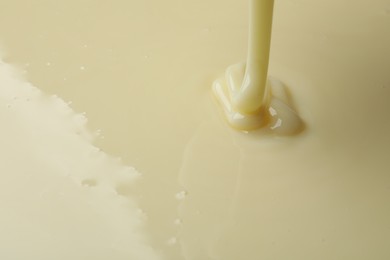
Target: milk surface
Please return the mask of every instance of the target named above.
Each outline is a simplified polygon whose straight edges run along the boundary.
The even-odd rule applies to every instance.
[[[281,0],[275,2],[269,73],[284,82],[290,90],[295,107],[305,123],[305,130],[295,137],[283,137],[257,132],[246,134],[229,128],[216,109],[210,88],[212,81],[223,73],[227,66],[246,60],[248,6],[241,1],[111,1],[106,3],[86,1],[62,1],[6,1],[0,12],[0,40],[6,55],[2,61],[26,71],[25,78],[46,95],[56,94],[78,112],[86,112],[90,129],[101,129],[102,135],[94,142],[105,154],[122,158],[123,164],[136,168],[141,176],[130,185],[114,185],[105,180],[100,182],[117,191],[121,200],[134,202],[129,209],[123,210],[117,205],[118,199],[76,184],[84,179],[63,179],[49,171],[27,187],[41,192],[44,182],[70,186],[64,190],[69,194],[69,212],[80,212],[74,222],[98,216],[106,220],[91,223],[89,229],[100,234],[89,246],[90,252],[106,246],[111,237],[122,234],[125,239],[124,251],[136,243],[149,249],[150,259],[160,256],[164,259],[348,259],[387,259],[390,255],[390,202],[390,183],[388,157],[390,151],[389,120],[390,77],[388,71],[390,65],[389,4],[386,0],[362,1],[335,1]],[[17,202],[21,213],[27,211],[24,222],[12,216],[3,221],[13,221],[1,239],[22,247],[18,239],[10,240],[9,236],[16,225],[23,222],[33,242],[44,241],[35,238],[42,236],[27,219],[32,204],[20,198]],[[129,228],[121,233],[117,218],[137,219],[137,209],[142,209],[145,223],[139,231]],[[30,115],[22,118],[23,132],[15,126],[7,131],[8,140],[18,140],[20,134],[31,136],[34,131]],[[93,235],[70,226],[65,245],[81,259],[88,259],[74,242],[79,234]],[[24,151],[23,161],[15,151],[14,162],[31,161],[40,148],[36,145]],[[67,219],[58,216],[63,208],[52,195],[53,205],[45,205],[44,212],[55,212],[57,220]],[[17,178],[22,163],[7,163],[7,167]],[[89,198],[99,202],[95,212],[82,204]],[[54,163],[49,156],[42,156],[43,165]],[[130,259],[130,253],[119,254],[117,259]],[[9,125],[12,117],[2,118],[2,125]],[[55,158],[60,162],[71,155],[67,153]],[[75,160],[74,167],[81,167],[86,162]],[[55,148],[45,146],[45,155]],[[42,250],[42,258],[52,256]],[[8,150],[0,148],[5,159]],[[66,134],[75,133],[75,129],[67,129]],[[45,106],[42,111],[50,111],[52,106]],[[40,169],[37,165],[31,164],[30,169]],[[24,142],[18,147],[31,147]],[[8,111],[5,103],[0,111]],[[13,194],[11,188],[3,190]]]

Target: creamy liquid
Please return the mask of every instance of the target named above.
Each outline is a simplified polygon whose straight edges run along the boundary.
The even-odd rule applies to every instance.
[[[217,79],[213,84],[213,90],[217,100],[222,107],[228,122],[232,126],[240,130],[253,130],[262,127],[268,126],[270,130],[278,134],[297,134],[303,130],[303,125],[301,120],[292,108],[292,103],[288,96],[288,91],[284,85],[279,81],[275,79],[267,80],[272,26],[272,21],[274,0],[250,0],[250,14],[248,48],[247,62],[230,66],[227,70],[224,77]]]
[[[227,83],[230,89],[232,106],[239,112],[243,114],[252,114],[258,112],[263,107],[266,100],[265,96],[268,67],[271,36],[273,10],[274,0],[250,0],[250,14],[248,48],[248,55],[245,70],[245,75],[237,78],[234,67],[227,73],[228,75]]]
[[[387,259],[390,255],[390,182],[388,158],[390,151],[390,124],[388,117],[390,92],[389,59],[390,36],[388,30],[390,7],[387,0],[361,1],[331,0],[327,1],[285,0],[276,1],[270,59],[269,74],[274,75],[290,89],[294,105],[305,123],[306,130],[295,138],[278,137],[255,132],[246,134],[229,129],[216,109],[210,91],[211,82],[228,66],[246,58],[248,6],[240,1],[114,1],[93,4],[89,1],[65,1],[53,3],[43,0],[32,3],[21,0],[8,1],[0,10],[0,40],[7,53],[5,60],[26,70],[27,79],[46,93],[58,95],[67,101],[71,100],[73,109],[87,112],[90,128],[102,130],[102,136],[94,142],[106,153],[121,157],[126,164],[134,166],[142,175],[133,185],[115,188],[122,198],[131,201],[136,199],[147,223],[143,231],[149,239],[131,240],[144,246],[152,245],[151,254],[160,254],[166,259],[299,259]],[[125,214],[120,210],[113,210],[116,199],[105,199],[90,216],[101,216],[108,221],[96,222],[102,231],[85,249],[93,253],[119,232],[122,221],[109,221]],[[78,235],[79,229],[69,226],[65,244],[68,252],[74,249],[72,259],[97,259],[79,253],[79,247],[71,243]],[[29,224],[10,217],[1,227],[14,227],[23,222],[32,239],[40,235]],[[37,149],[36,142],[20,142],[26,149],[20,162],[30,161]],[[24,163],[3,165],[12,173],[24,167]],[[54,256],[41,251],[43,259],[61,259],[62,254]],[[83,212],[78,217],[85,217],[89,211],[81,207],[66,212]],[[15,239],[7,244],[24,249],[26,245]],[[34,132],[27,121],[23,121],[25,135]],[[15,140],[20,134],[14,128],[6,133]],[[1,240],[6,242],[13,229],[9,228],[7,233],[1,232]],[[81,188],[65,191],[77,199]],[[95,193],[84,191],[94,201],[100,200]],[[131,206],[128,216],[134,216],[138,206]],[[31,247],[43,240],[29,239]],[[123,236],[138,233],[127,228]],[[20,210],[30,207],[19,200]],[[2,118],[2,125],[10,123],[8,118]],[[29,194],[29,190],[19,189],[20,194]],[[8,151],[0,147],[5,159]],[[49,174],[39,178],[43,184]],[[47,204],[46,212],[53,212],[51,206]],[[15,249],[6,253],[18,256]],[[29,163],[29,169],[41,169]],[[76,180],[63,182],[74,185]],[[84,163],[74,162],[76,168]],[[119,226],[113,229],[108,223]],[[19,157],[14,153],[14,162]]]

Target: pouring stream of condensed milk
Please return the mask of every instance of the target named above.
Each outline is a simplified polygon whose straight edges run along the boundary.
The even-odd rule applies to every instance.
[[[292,108],[287,91],[282,83],[274,79],[267,79],[270,49],[274,0],[250,0],[250,13],[249,34],[247,63],[242,63],[230,66],[226,71],[225,77],[216,80],[213,85],[214,94],[225,112],[226,117],[230,125],[235,128],[241,130],[253,130],[258,128],[267,126],[274,132],[281,134],[293,134],[302,130],[302,122]]]

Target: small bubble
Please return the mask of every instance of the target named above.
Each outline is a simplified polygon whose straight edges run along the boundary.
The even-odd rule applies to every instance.
[[[51,66],[51,62],[47,62],[46,64],[47,66]]]
[[[84,66],[80,66],[80,70],[85,70],[86,68]]]
[[[183,191],[179,192],[175,195],[176,199],[180,200],[184,200],[186,198],[187,194],[187,192],[186,191]]]
[[[93,147],[92,149],[92,153],[100,153],[100,149],[97,147]]]
[[[182,225],[182,220],[178,218],[179,219],[175,219],[174,222],[174,224],[180,226],[178,225]]]
[[[97,186],[97,181],[93,179],[86,179],[82,181],[81,184],[86,187],[93,187]]]
[[[146,214],[142,209],[137,209],[137,211],[136,211],[138,216],[143,220],[146,220],[147,219],[147,215]]]
[[[167,242],[168,245],[172,246],[176,244],[177,242],[177,238],[175,237],[171,237],[173,238],[170,238]]]

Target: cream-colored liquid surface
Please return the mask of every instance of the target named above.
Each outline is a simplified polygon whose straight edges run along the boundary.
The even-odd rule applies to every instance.
[[[275,3],[269,72],[286,84],[291,91],[295,106],[305,123],[305,131],[294,137],[282,137],[254,132],[247,134],[230,129],[216,109],[210,88],[211,83],[230,65],[246,59],[248,6],[241,1],[112,1],[105,3],[94,1],[4,1],[0,14],[0,40],[6,55],[4,61],[25,70],[27,80],[47,94],[56,94],[66,101],[71,101],[74,111],[86,112],[90,129],[101,129],[104,138],[100,137],[94,143],[107,154],[121,158],[124,163],[135,167],[141,176],[130,185],[117,185],[107,181],[101,181],[110,191],[114,187],[118,197],[110,198],[106,191],[91,191],[90,187],[77,186],[83,175],[64,180],[48,170],[24,189],[19,189],[24,196],[44,188],[42,183],[64,183],[70,208],[64,210],[55,195],[42,201],[38,198],[30,203],[16,196],[14,202],[24,214],[23,221],[15,217],[0,217],[1,228],[9,227],[0,237],[8,247],[5,256],[18,256],[22,259],[26,246],[12,231],[20,222],[28,230],[30,246],[42,246],[46,238],[27,220],[34,203],[48,203],[37,212],[54,212],[42,224],[52,221],[54,231],[63,211],[77,213],[63,233],[64,242],[47,246],[57,246],[58,250],[44,251],[39,259],[62,259],[54,252],[71,252],[72,259],[100,259],[82,252],[97,252],[118,235],[125,244],[118,255],[109,259],[139,259],[130,253],[144,247],[150,258],[184,259],[387,259],[390,255],[390,167],[388,161],[390,150],[390,106],[389,45],[390,6],[386,0],[364,1],[334,1],[280,0]],[[25,107],[20,132],[12,122],[6,103],[2,102],[2,125],[9,125],[2,140],[34,140],[18,142],[12,155],[13,163],[3,163],[1,173],[4,180],[19,175],[13,185],[23,180],[24,176],[15,174],[41,168],[29,163],[39,149],[38,140],[45,146],[45,154],[63,152],[54,159],[60,163],[71,155],[78,159],[79,140],[76,147],[53,148],[40,139],[19,139],[20,135],[34,136],[35,129]],[[94,216],[99,219],[84,230],[72,224]],[[45,156],[39,158],[40,165],[52,164],[54,157]],[[9,146],[0,148],[3,160],[8,162]],[[55,137],[51,143],[62,143],[49,127],[45,136]],[[133,204],[125,210],[115,203],[122,200]],[[91,241],[88,246],[77,243],[80,236]],[[88,200],[97,202],[94,210],[85,206]],[[132,219],[136,222],[145,219],[146,225],[131,225]],[[82,168],[85,162],[76,160],[72,166]],[[100,176],[116,171],[102,169]],[[1,200],[13,194],[10,187]],[[66,128],[65,137],[77,130]],[[9,89],[13,86],[5,82],[0,87]],[[138,208],[143,209],[143,217],[137,216]],[[50,105],[41,110],[51,110]]]

